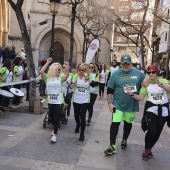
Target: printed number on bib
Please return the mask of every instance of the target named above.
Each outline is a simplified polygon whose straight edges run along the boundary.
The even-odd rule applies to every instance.
[[[86,95],[87,94],[87,90],[85,88],[77,87],[76,92],[77,94]]]
[[[58,95],[56,94],[49,94],[49,100],[52,101],[58,101]]]
[[[123,86],[125,94],[126,92],[126,88],[128,88],[133,92],[137,92],[136,84],[134,83],[130,83],[132,84],[124,84]]]
[[[157,102],[162,101],[164,100],[164,98],[163,93],[154,93],[156,94],[151,94],[151,100],[154,101],[159,101]]]

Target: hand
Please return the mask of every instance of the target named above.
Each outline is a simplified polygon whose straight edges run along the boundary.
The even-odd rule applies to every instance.
[[[130,89],[130,88],[127,87],[125,88],[126,94],[131,95],[133,95],[133,93]]]
[[[110,111],[113,113],[114,107],[116,110],[116,108],[111,102],[109,105],[108,103]]]
[[[47,62],[49,65],[52,61],[52,57],[48,58],[47,57]]]

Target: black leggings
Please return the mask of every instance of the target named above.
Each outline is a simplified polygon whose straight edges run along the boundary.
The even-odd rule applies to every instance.
[[[112,122],[111,126],[110,127],[110,142],[111,146],[113,144],[114,146],[116,142],[116,138],[118,133],[120,122]],[[132,123],[128,123],[124,121],[124,128],[123,139],[127,140],[131,131],[132,127]]]
[[[100,96],[104,93],[105,83],[99,83],[99,96]]]
[[[167,117],[163,117],[162,123],[158,125],[158,116],[153,113],[149,112],[146,113],[146,114],[148,125],[148,130],[145,136],[145,149],[150,149],[155,145],[159,138],[165,123],[168,119],[168,115]]]
[[[88,109],[89,114],[88,119],[91,119],[93,114],[93,107],[97,97],[97,94],[91,93],[90,94],[90,103]]]
[[[84,135],[85,128],[86,122],[86,113],[89,106],[89,103],[78,104],[78,103],[73,102],[74,112],[75,121],[76,121],[78,127],[82,126],[81,127],[81,135]]]
[[[65,102],[68,104],[67,109],[67,115],[71,115],[70,114],[71,105],[72,93],[67,93],[66,95]]]
[[[52,124],[54,127],[54,134],[57,134],[59,125],[59,117],[61,113],[61,107],[62,109],[61,104],[50,104],[48,105],[49,109],[49,114]]]

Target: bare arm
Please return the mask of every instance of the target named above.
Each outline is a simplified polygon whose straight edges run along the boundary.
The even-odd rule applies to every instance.
[[[46,77],[45,76],[45,71],[48,66],[52,61],[52,58],[48,58],[46,64],[41,68],[40,73],[42,78]]]
[[[163,88],[166,92],[170,92],[170,85],[168,84],[163,84],[160,82],[157,83],[159,87]]]
[[[126,88],[126,93],[136,100],[141,101],[145,98],[146,95],[142,93],[138,93],[140,94],[138,95],[134,93],[128,88]]]

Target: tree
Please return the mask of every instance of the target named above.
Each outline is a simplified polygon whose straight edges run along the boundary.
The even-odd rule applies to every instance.
[[[145,52],[145,47],[151,50],[152,53],[153,51],[152,46],[150,42],[150,37],[148,37],[150,29],[152,28],[152,12],[150,8],[150,1],[148,0],[140,1],[142,0],[137,0],[133,2],[133,5],[131,5],[129,11],[124,13],[124,18],[121,18],[118,13],[114,12],[114,18],[115,29],[117,34],[122,35],[123,38],[124,36],[124,42],[126,42],[128,44],[133,44],[136,46],[136,50],[138,46],[139,47],[142,55],[142,65],[144,70],[145,68],[144,60]]]
[[[19,25],[22,37],[23,42],[27,57],[26,59],[27,59],[28,66],[30,78],[31,81],[30,82],[29,99],[29,110],[32,112],[34,109],[34,101],[36,97],[36,82],[35,77],[36,79],[35,67],[33,59],[32,49],[31,44],[30,37],[29,37],[26,25],[23,14],[22,9],[22,7],[24,0],[17,0],[16,4],[15,2],[14,4],[13,0],[8,0],[8,2],[12,8],[15,12]]]

